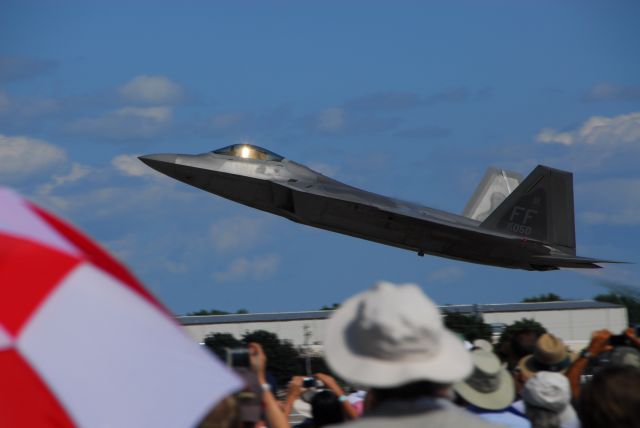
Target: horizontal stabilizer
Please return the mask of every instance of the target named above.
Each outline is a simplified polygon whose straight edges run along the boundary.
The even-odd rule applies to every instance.
[[[540,255],[531,257],[532,263],[547,266],[552,266],[570,268],[602,268],[595,263],[608,263],[625,264],[629,262],[606,260],[567,255],[561,255],[556,254],[552,255]]]

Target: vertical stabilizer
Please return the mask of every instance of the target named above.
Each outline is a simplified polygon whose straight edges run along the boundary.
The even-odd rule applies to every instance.
[[[575,235],[573,189],[573,178],[571,173],[539,165],[526,178],[489,216],[480,226],[488,229],[520,235],[526,238],[536,239],[550,244],[569,254],[575,255]]]
[[[493,167],[489,167],[484,176],[472,195],[463,212],[463,216],[479,221],[483,221],[516,189],[523,178],[521,174]]]

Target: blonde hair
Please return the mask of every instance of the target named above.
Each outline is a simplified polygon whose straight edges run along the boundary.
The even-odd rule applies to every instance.
[[[237,428],[241,426],[239,416],[237,401],[234,396],[228,396],[222,400],[214,407],[210,411],[202,420],[198,426],[198,428]]]

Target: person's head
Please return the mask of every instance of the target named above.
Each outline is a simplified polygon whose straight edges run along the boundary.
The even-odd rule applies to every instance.
[[[463,381],[456,383],[453,388],[458,395],[468,403],[481,409],[494,410],[500,410],[509,406],[515,397],[515,389],[513,379],[507,370],[502,366],[500,361],[496,355],[489,351],[478,349],[471,352],[474,365],[473,373]]]
[[[344,422],[345,418],[343,413],[342,404],[334,393],[328,390],[321,390],[314,394],[311,400],[311,410],[315,428],[316,427],[322,427],[326,425],[336,424]]]
[[[515,370],[520,359],[532,353],[536,342],[542,333],[539,329],[522,325],[515,331],[511,332],[508,336],[495,350],[495,351],[502,361],[506,362],[508,370]]]
[[[417,394],[424,395],[437,395],[448,385],[464,378],[471,372],[472,362],[468,352],[459,338],[444,327],[439,311],[433,302],[423,294],[419,287],[412,284],[398,285],[382,282],[372,288],[345,301],[329,320],[325,342],[325,350],[327,362],[335,373],[351,383],[373,388],[378,402],[383,397]]]
[[[537,331],[533,329],[524,329],[515,333],[514,333],[509,342],[509,345],[515,358],[517,358],[516,362],[522,358],[533,353],[537,341],[541,334]]]
[[[569,423],[576,420],[576,415],[570,403],[571,399],[571,392],[569,380],[563,374],[552,372],[540,371],[533,376],[526,382],[522,391],[522,398],[525,404],[527,418],[531,421],[533,428],[547,428],[558,427],[563,423]]]
[[[578,403],[578,414],[583,428],[605,427],[609,428],[624,427],[640,427],[640,369],[630,366],[613,365],[604,368],[594,375],[591,381],[582,387]]]
[[[200,422],[197,426],[199,428],[242,428],[242,423],[239,418],[238,406],[235,397],[232,395],[223,399],[213,408],[209,412]]]
[[[532,377],[538,372],[542,371],[557,372],[564,373],[570,365],[572,361],[571,355],[563,341],[559,338],[549,333],[545,333],[539,337],[536,343],[532,354],[522,358],[518,364],[518,368],[525,382]]]
[[[405,384],[397,387],[383,388],[371,388],[367,394],[365,404],[365,411],[373,409],[380,403],[387,401],[412,401],[424,397],[432,397],[437,398],[454,399],[451,395],[451,385],[431,382],[427,381],[418,381]]]

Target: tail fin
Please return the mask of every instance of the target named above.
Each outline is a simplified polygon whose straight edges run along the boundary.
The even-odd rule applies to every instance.
[[[573,180],[572,173],[538,165],[524,180],[493,212],[480,226],[497,231],[510,233],[542,241],[550,244],[568,254],[575,255],[575,236],[573,186]]]
[[[522,175],[514,172],[493,167],[489,167],[486,172],[463,211],[463,216],[482,222],[516,189],[523,179]]]

